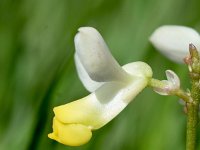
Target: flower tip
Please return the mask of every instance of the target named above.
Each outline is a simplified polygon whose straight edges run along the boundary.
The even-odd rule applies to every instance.
[[[99,34],[99,33],[95,28],[91,27],[80,27],[78,30],[78,32],[75,37],[75,42],[77,38],[82,35],[82,36],[87,37],[85,36],[93,37],[93,38],[100,35]]]
[[[79,51],[80,49],[84,50],[85,48],[85,47],[89,48],[92,43],[96,43],[97,41],[102,40],[102,38],[100,34],[95,28],[91,27],[81,27],[78,29],[78,33],[76,34],[74,39],[76,51],[78,50]],[[84,48],[80,48],[83,47],[84,47]]]
[[[158,39],[159,41],[159,36],[160,38],[163,32],[164,34],[165,30],[164,31],[165,27],[166,26],[161,26],[157,28],[152,34],[149,39],[149,40],[153,45],[156,44],[157,44]]]
[[[95,32],[93,31],[97,32],[97,30],[95,28],[91,27],[81,27],[77,30],[80,32]]]
[[[170,84],[173,84],[173,89],[179,89],[180,87],[180,80],[177,74],[171,70],[167,70],[165,71],[166,75],[168,81],[172,83]]]
[[[197,57],[198,55],[198,51],[196,47],[193,43],[190,43],[189,46],[189,50],[191,58],[192,57],[196,55]]]
[[[189,43],[189,49],[192,50],[196,50],[196,48],[194,44],[193,43]]]
[[[53,133],[49,133],[48,136],[48,138],[55,140],[55,137]]]

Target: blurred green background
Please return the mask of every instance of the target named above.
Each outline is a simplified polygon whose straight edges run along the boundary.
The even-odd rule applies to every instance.
[[[173,63],[166,59],[153,48],[148,40],[149,37],[154,30],[161,25],[166,24],[173,24],[190,26],[200,31],[200,0],[58,0],[0,0],[0,113],[0,150],[108,150],[185,150],[185,137],[186,117],[182,110],[182,106],[177,102],[178,98],[171,96],[166,97],[158,95],[147,88],[121,113],[117,117],[104,127],[94,132],[92,140],[86,145],[79,147],[68,147],[47,138],[47,134],[51,132],[52,121],[53,115],[52,108],[59,105],[78,99],[88,94],[79,80],[75,69],[73,57],[74,49],[73,38],[79,27],[84,26],[91,26],[97,28],[100,32],[109,46],[112,53],[121,65],[138,60],[144,61],[151,65],[154,72],[154,77],[160,79],[165,79],[164,71],[167,69],[172,69],[179,75],[182,80],[182,86],[185,88],[190,86],[187,77],[187,67],[183,65]],[[200,140],[198,140],[198,149],[200,149]]]

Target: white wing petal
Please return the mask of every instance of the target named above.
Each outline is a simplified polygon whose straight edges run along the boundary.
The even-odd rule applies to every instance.
[[[94,92],[89,95],[88,96],[76,101],[69,103],[68,104],[56,107],[54,109],[55,116],[60,122],[68,124],[74,123],[81,124],[88,126],[92,129],[97,129],[103,126],[110,121],[124,109],[128,104],[142,89],[146,87],[147,83],[147,81],[140,78],[133,80],[132,84],[128,85],[128,86],[122,83],[116,82],[110,82],[106,83]]]
[[[97,82],[91,79],[83,66],[80,61],[78,57],[77,58],[77,54],[74,55],[74,56],[76,68],[77,69],[78,75],[84,86],[88,91],[92,92],[94,91],[101,86],[104,82]]]
[[[113,57],[109,51],[108,47],[107,46],[99,32],[95,29],[91,27],[81,27],[75,37],[75,45],[77,57],[78,57],[81,63],[92,80],[100,82],[114,81],[119,80],[125,80],[123,79],[127,77],[127,74],[123,71],[121,67]]]
[[[89,95],[88,96],[76,101],[54,108],[55,117],[62,123],[71,124],[73,123],[82,124],[91,128],[92,129],[97,129],[103,126],[110,121],[117,115],[127,106],[129,102],[135,98],[147,85],[148,81],[148,78],[152,76],[152,72],[148,65],[144,63],[138,62],[135,63],[127,64],[125,68],[127,72],[131,73],[131,71],[126,69],[131,69],[131,65],[134,67],[143,68],[139,70],[142,72],[146,72],[148,74],[144,74],[137,77],[132,77],[132,78],[129,83],[117,82],[108,82],[104,84],[94,92]]]
[[[199,51],[200,49],[200,37],[198,33],[193,29],[188,27],[171,25],[165,25],[167,26],[162,26],[155,30],[153,34],[151,35],[150,40],[155,47],[162,53],[167,57],[172,60],[176,62],[183,63],[183,58],[186,57],[189,52],[189,44],[192,43],[196,46]]]

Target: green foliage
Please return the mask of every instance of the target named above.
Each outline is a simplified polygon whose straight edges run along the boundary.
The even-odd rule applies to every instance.
[[[165,58],[154,49],[148,41],[150,34],[159,26],[165,24],[171,24],[186,25],[192,27],[200,31],[200,0],[147,0],[126,0],[122,1],[118,0],[38,0],[0,0],[0,107],[0,150],[25,150],[29,149],[40,150],[73,150],[122,150],[126,149],[145,150],[183,150],[185,147],[185,139],[186,117],[182,110],[182,106],[178,104],[177,98],[160,96],[148,89],[141,93],[122,113],[106,126],[95,132],[91,141],[86,145],[79,147],[67,147],[47,138],[47,134],[51,132],[52,119],[53,115],[52,108],[58,105],[66,103],[80,98],[88,94],[82,85],[76,73],[73,59],[74,47],[73,38],[79,26],[92,26],[98,29],[107,42],[113,54],[118,61],[123,64],[133,61],[141,60],[147,62],[153,69],[154,73],[154,77],[161,79],[165,77],[164,71],[167,69],[173,69],[182,79],[182,86],[185,88],[190,86],[187,77],[187,66],[175,64]]]

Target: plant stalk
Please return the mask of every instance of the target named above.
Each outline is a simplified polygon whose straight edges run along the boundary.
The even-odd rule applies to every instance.
[[[191,89],[191,93],[190,95],[192,99],[192,101],[188,103],[186,103],[187,111],[188,111],[187,116],[187,124],[186,143],[186,150],[194,150],[196,149],[197,137],[197,131],[199,119],[198,113],[199,113],[200,92],[200,57],[198,52],[196,48],[193,44],[190,44],[189,47],[190,55],[185,59],[189,61],[185,61],[188,66],[190,74],[191,83],[192,85]]]
[[[199,118],[198,119],[199,106],[200,94],[200,90],[198,85],[194,80],[192,83],[191,96],[193,100],[193,102],[189,103],[187,103],[187,125],[186,142],[186,150],[195,150],[196,146],[197,136],[197,130]]]

